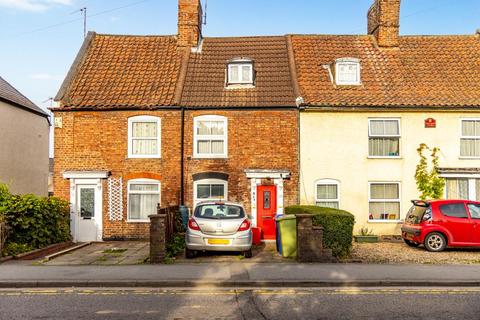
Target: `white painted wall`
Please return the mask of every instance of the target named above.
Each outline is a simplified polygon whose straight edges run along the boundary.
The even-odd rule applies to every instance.
[[[441,148],[440,163],[441,167],[480,167],[480,159],[460,159],[461,118],[480,118],[480,113],[416,112],[383,113],[365,112],[322,112],[306,111],[300,113],[300,198],[302,204],[315,204],[315,181],[324,178],[340,180],[340,208],[352,212],[356,217],[356,229],[365,226],[374,229],[376,234],[400,234],[401,223],[387,222],[368,222],[369,209],[368,198],[368,182],[389,181],[401,183],[401,219],[405,219],[405,215],[411,204],[410,200],[419,198],[414,178],[415,170],[419,160],[416,150],[420,143],[425,143],[430,147],[437,147]],[[389,117],[401,118],[401,134],[400,149],[401,155],[399,159],[368,159],[368,118]],[[424,128],[424,120],[431,117],[437,120],[436,128]]]

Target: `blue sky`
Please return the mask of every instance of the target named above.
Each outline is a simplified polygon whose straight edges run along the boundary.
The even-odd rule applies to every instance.
[[[41,107],[48,107],[50,103],[44,101],[55,95],[83,40],[83,23],[79,12],[73,12],[86,5],[89,16],[87,29],[102,33],[125,34],[176,34],[177,0],[0,0],[0,75],[15,86],[27,96]],[[361,34],[366,32],[366,13],[373,0],[208,0],[207,25],[204,29],[204,36],[273,35],[295,33],[343,34]],[[402,5],[401,34],[473,34],[480,25],[480,0],[403,0]]]

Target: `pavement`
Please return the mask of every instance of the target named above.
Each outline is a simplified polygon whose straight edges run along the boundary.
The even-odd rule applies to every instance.
[[[187,263],[167,265],[145,265],[101,266],[94,265],[80,266],[38,266],[21,264],[11,261],[0,265],[0,288],[68,287],[210,287],[320,287],[351,286],[355,287],[380,286],[480,286],[480,273],[476,265],[396,265],[374,264],[311,264],[289,263],[251,263],[245,262],[219,263]]]

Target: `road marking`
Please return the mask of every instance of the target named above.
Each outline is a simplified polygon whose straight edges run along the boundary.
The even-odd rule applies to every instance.
[[[199,296],[206,295],[234,295],[247,292],[251,292],[255,295],[312,295],[314,294],[319,296],[324,295],[443,295],[459,295],[476,294],[480,293],[480,288],[420,288],[416,289],[408,288],[387,288],[383,289],[379,288],[370,289],[366,288],[330,289],[301,288],[297,289],[292,288],[288,289],[275,288],[269,289],[214,289],[192,289],[192,290],[181,288],[183,289],[147,289],[137,290],[121,289],[117,290],[113,289],[100,289],[96,290],[88,289],[40,289],[12,290],[10,289],[0,290],[0,296],[45,295],[90,295],[97,296],[102,295],[106,296],[125,295],[149,295],[153,296],[168,295],[195,295]]]

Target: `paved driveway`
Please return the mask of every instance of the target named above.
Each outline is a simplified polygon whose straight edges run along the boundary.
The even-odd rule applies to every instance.
[[[45,263],[47,265],[128,265],[141,264],[145,262],[149,255],[149,242],[137,241],[115,241],[111,242],[91,243],[91,244],[76,250],[53,259]]]

